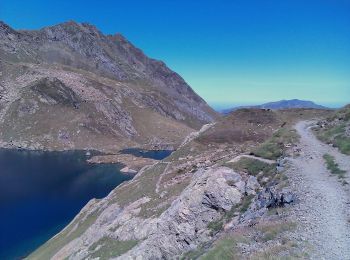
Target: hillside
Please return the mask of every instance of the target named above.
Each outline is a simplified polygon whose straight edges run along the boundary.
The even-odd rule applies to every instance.
[[[313,129],[317,137],[323,142],[331,145],[338,148],[341,152],[345,154],[350,155],[350,104],[334,112],[330,115],[324,120],[318,122],[317,126]]]
[[[297,99],[294,99],[290,100],[282,100],[274,102],[270,102],[259,105],[251,106],[242,106],[223,110],[222,113],[227,114],[231,111],[234,111],[238,109],[245,108],[251,108],[268,109],[277,110],[284,109],[299,108],[303,108],[324,109],[328,109],[328,108],[321,105],[319,105],[311,101],[301,100]]]
[[[179,75],[172,71],[162,62],[149,58],[120,34],[105,35],[92,25],[72,21],[34,31],[22,30],[17,31],[0,21],[0,146],[55,150],[68,149],[79,149],[118,150],[125,147],[136,146],[144,146],[149,147],[162,145],[176,147],[186,135],[205,124],[214,120],[218,116],[187,84]]]
[[[143,168],[132,181],[127,182],[116,188],[104,200],[91,200],[65,229],[30,255],[28,259],[92,259],[98,257],[102,259],[118,258],[169,259],[181,256],[185,259],[261,259],[263,252],[269,252],[273,255],[301,257],[304,249],[301,244],[295,244],[286,234],[294,229],[296,224],[285,215],[279,213],[295,198],[288,188],[288,180],[283,171],[287,166],[283,156],[296,156],[296,148],[299,138],[296,132],[292,127],[296,121],[324,116],[324,110],[290,110],[281,112],[256,109],[243,109],[234,112],[215,123],[205,126],[199,131],[188,136],[183,144],[167,158],[151,166]]]

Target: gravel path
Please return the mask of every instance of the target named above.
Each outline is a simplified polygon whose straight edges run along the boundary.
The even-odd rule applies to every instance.
[[[336,176],[331,176],[331,174],[327,169],[322,156],[326,153],[333,155],[340,168],[347,171],[347,180],[349,183],[350,167],[350,157],[342,154],[336,149],[317,140],[310,129],[311,122],[301,121],[295,127],[301,137],[300,142],[301,156],[290,160],[291,166],[287,173],[290,180],[293,191],[297,194],[299,201],[294,207],[293,214],[300,224],[298,229],[295,235],[297,239],[305,241],[310,245],[310,259],[336,259],[343,260],[350,259],[350,198],[349,185],[343,186]]]

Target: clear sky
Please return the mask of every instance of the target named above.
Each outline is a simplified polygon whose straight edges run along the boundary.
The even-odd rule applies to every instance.
[[[120,32],[148,55],[166,62],[170,68],[179,73],[193,88],[200,95],[211,104],[217,107],[241,104],[253,104],[290,98],[308,99],[322,104],[335,106],[350,103],[350,0],[215,0],[173,0],[115,1],[33,0],[29,1],[9,0],[0,0],[0,19],[16,29],[35,29],[69,20],[93,23],[103,32],[109,34]]]

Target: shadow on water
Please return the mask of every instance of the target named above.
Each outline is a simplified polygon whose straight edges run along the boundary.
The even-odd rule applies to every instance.
[[[120,151],[120,153],[125,154],[131,154],[137,157],[148,158],[159,160],[161,160],[169,156],[173,151],[171,150],[145,150],[137,148],[128,148]]]
[[[80,151],[50,152],[0,149],[0,255],[0,259],[17,259],[30,253],[67,225],[88,201],[93,198],[102,198],[122,182],[131,179],[131,176],[120,173],[120,165],[114,164],[88,164],[86,152]]]

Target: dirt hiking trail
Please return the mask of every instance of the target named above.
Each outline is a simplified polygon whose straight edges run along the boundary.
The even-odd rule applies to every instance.
[[[327,153],[333,156],[341,169],[347,171],[346,176],[346,180],[350,183],[349,177],[350,173],[350,156],[343,155],[337,149],[322,143],[314,136],[311,130],[312,122],[303,121],[296,124],[295,128],[300,136],[300,156],[290,159],[291,166],[287,171],[287,175],[290,179],[292,190],[297,194],[298,201],[293,208],[292,213],[296,220],[300,224],[296,232],[295,238],[306,242],[310,250],[308,258],[313,259],[328,259],[350,260],[350,198],[349,185],[344,185],[339,181],[338,177],[333,175],[328,171],[324,160],[323,155]]]

